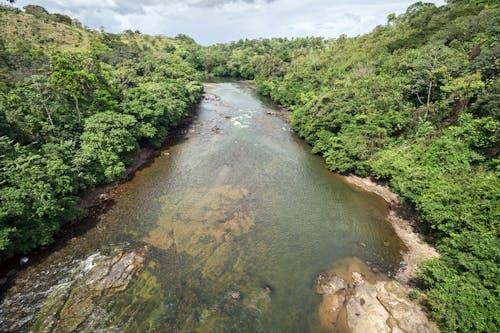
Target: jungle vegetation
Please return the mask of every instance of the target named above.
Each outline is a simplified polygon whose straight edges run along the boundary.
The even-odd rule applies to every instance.
[[[155,37],[131,31],[117,34],[89,30],[75,20],[49,13],[33,5],[24,12],[8,7],[0,7],[0,253],[4,256],[14,253],[25,253],[38,246],[50,243],[61,222],[77,220],[84,213],[77,208],[77,198],[85,189],[120,178],[134,151],[143,145],[159,146],[171,128],[185,117],[202,92],[200,81],[203,75],[255,80],[259,92],[292,111],[292,126],[312,147],[313,152],[323,156],[330,171],[373,177],[389,184],[416,213],[424,234],[429,236],[440,250],[441,258],[422,263],[419,282],[432,315],[444,332],[500,332],[500,244],[499,240],[500,206],[499,126],[500,122],[500,6],[496,0],[448,0],[444,7],[417,1],[401,15],[390,14],[386,23],[359,37],[341,36],[335,39],[311,38],[242,40],[203,48],[183,34],[175,38]]]
[[[158,147],[164,140],[169,130],[188,114],[202,93],[200,75],[190,57],[200,47],[186,35],[175,38],[153,37],[130,31],[120,34],[92,31],[73,20],[49,13],[39,6],[27,6],[25,12],[4,5],[0,9],[0,224],[0,254],[5,257],[14,253],[25,253],[39,246],[51,243],[62,221],[76,221],[86,213],[77,207],[78,195],[87,189],[119,179],[123,174],[132,154],[142,146]]]
[[[323,155],[329,170],[373,177],[390,185],[417,214],[424,233],[433,238],[442,256],[423,264],[420,272],[421,288],[426,291],[426,300],[434,318],[445,332],[500,332],[500,244],[499,240],[500,206],[499,126],[500,122],[500,6],[497,1],[448,0],[444,6],[420,2],[411,5],[403,15],[389,14],[387,24],[377,27],[370,33],[353,38],[342,36],[333,40],[313,38],[245,40],[203,48],[201,57],[204,70],[215,75],[255,80],[260,92],[292,111],[293,129],[312,146],[313,152]]]

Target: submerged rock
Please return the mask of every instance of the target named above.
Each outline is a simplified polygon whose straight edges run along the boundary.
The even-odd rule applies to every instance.
[[[335,275],[331,275],[325,272],[319,274],[316,280],[316,292],[323,295],[326,294],[334,294],[348,287],[347,282]]]
[[[115,255],[111,258],[97,260],[88,271],[79,272],[74,280],[55,286],[51,291],[38,315],[32,328],[33,331],[53,332],[73,332],[96,311],[101,311],[96,308],[96,299],[103,296],[112,295],[127,288],[131,279],[142,269],[146,254],[149,250],[147,246],[140,249]]]
[[[193,266],[200,270],[202,277],[216,281],[219,287],[231,282],[234,274],[243,274],[245,269],[244,258],[246,254],[241,248],[241,243],[237,241],[238,237],[247,234],[255,224],[255,216],[250,206],[249,191],[242,187],[231,185],[222,185],[209,188],[195,188],[160,198],[164,208],[158,220],[157,228],[151,230],[144,241],[158,248],[166,250],[173,249],[178,253],[189,255],[194,261]],[[224,167],[215,178],[224,179],[230,167]]]
[[[202,97],[205,102],[209,102],[220,101],[221,99],[220,97],[214,94],[208,93],[204,93],[202,96]]]
[[[243,304],[246,308],[251,310],[257,313],[263,313],[267,311],[271,304],[271,290],[265,287],[263,288],[259,288],[251,291],[248,295],[248,298],[245,294],[245,296]]]
[[[235,300],[239,300],[241,296],[240,292],[234,291],[232,292],[230,292],[229,295],[230,299]]]

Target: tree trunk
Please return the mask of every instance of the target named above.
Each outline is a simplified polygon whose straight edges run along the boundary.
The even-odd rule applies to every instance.
[[[432,81],[429,82],[428,91],[426,105],[425,119],[425,121],[427,117],[430,110],[430,102],[432,89],[433,83]]]
[[[51,117],[51,116],[50,112],[45,104],[43,105],[47,116],[50,124],[52,128],[53,130],[55,126],[54,127],[53,121]]]
[[[77,111],[77,121],[79,125],[81,122],[81,114],[78,101],[78,98],[74,97],[76,109]]]

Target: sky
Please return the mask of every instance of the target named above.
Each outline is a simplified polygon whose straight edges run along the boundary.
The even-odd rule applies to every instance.
[[[15,5],[21,8],[27,4],[41,5],[49,11],[65,14],[77,19],[88,27],[118,33],[128,29],[135,30],[154,35],[174,36],[178,34],[187,34],[203,45],[232,41],[246,38],[251,39],[255,38],[321,36],[327,38],[335,38],[342,34],[354,36],[371,31],[376,25],[387,23],[387,15],[391,13],[403,13],[415,0],[141,0],[18,0]],[[439,5],[444,4],[444,0],[426,0]]]

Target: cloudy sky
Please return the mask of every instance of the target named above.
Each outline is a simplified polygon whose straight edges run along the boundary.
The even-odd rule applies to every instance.
[[[276,37],[320,36],[333,38],[343,34],[353,36],[367,32],[379,24],[385,24],[388,13],[401,13],[416,0],[208,0],[41,0],[18,0],[16,6],[21,7],[29,3],[43,6],[50,12],[56,12],[66,14],[76,18],[89,27],[97,29],[103,26],[106,31],[121,32],[127,29],[138,30],[144,33],[174,36],[180,33],[187,34],[203,45],[236,40],[243,38]],[[440,5],[444,4],[444,0],[426,0]]]

